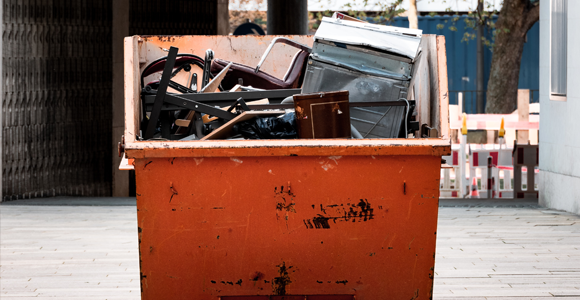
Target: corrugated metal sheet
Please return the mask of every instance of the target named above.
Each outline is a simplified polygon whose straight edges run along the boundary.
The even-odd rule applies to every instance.
[[[64,195],[106,196],[111,194],[111,80],[112,76],[111,31],[111,0],[73,1],[58,0],[50,1],[36,1],[4,0],[3,29],[3,82],[4,86],[3,103],[3,200]]]
[[[460,19],[453,25],[457,27],[457,31],[453,31],[448,28],[452,21],[453,16],[419,16],[419,29],[423,29],[423,34],[431,34],[444,35],[446,39],[449,88],[450,91],[476,91],[476,72],[477,74],[476,59],[477,51],[476,44],[476,40],[462,41],[465,31],[473,33],[472,29],[466,27],[464,20],[468,17],[464,16],[456,16]],[[527,42],[524,46],[520,72],[519,85],[520,89],[539,90],[539,23],[536,23],[529,31],[527,37]],[[487,86],[491,64],[491,59],[492,53],[489,47],[485,47],[484,62],[485,67],[484,86]],[[465,108],[468,113],[475,113],[475,94],[471,95],[469,93],[465,95]],[[408,21],[407,17],[396,17],[391,25],[404,27],[408,27]],[[457,93],[450,93],[450,104],[457,104]],[[538,102],[538,92],[533,93],[533,102]],[[491,31],[485,31],[486,38],[491,39],[492,36]],[[446,28],[440,29],[436,28],[438,24],[443,24]]]
[[[97,196],[110,196],[112,180],[111,136],[112,126],[112,0],[93,0],[79,1],[63,0],[41,1],[3,0],[3,104],[3,195],[2,200],[7,200],[64,195]],[[158,35],[215,34],[217,30],[217,1],[189,1],[183,0],[165,1],[144,1],[130,0],[130,33]]]

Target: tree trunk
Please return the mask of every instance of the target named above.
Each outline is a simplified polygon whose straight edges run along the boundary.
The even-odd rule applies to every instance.
[[[527,31],[539,20],[539,4],[530,4],[530,0],[504,0],[496,25],[496,35],[493,47],[493,54],[489,80],[487,89],[488,93],[487,96],[486,113],[500,113],[504,114],[511,113],[517,108],[517,94],[522,53]]]

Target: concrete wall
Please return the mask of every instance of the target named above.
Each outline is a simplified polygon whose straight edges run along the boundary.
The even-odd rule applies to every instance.
[[[580,37],[576,31],[580,26],[580,1],[574,0],[568,0],[567,74],[567,101],[554,101],[549,99],[550,69],[550,0],[541,0],[540,5],[540,100],[541,111],[540,132],[540,146],[539,203],[544,206],[580,214],[580,74],[580,57],[578,50],[580,46]]]

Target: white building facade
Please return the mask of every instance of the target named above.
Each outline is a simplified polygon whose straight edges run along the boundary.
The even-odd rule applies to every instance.
[[[539,145],[539,192],[539,205],[580,214],[580,34],[580,0],[540,0],[540,99],[541,115]]]

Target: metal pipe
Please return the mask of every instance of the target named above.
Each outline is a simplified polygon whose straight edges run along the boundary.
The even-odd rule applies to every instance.
[[[350,127],[351,125],[351,133],[352,137],[358,139],[362,139],[364,138],[356,128],[351,124]]]
[[[276,43],[281,43],[289,45],[307,52],[311,53],[312,49],[309,47],[305,45],[283,37],[276,37],[276,38],[272,40],[272,41],[262,56],[260,61],[255,69],[255,73],[258,73],[261,66],[264,62],[269,53],[273,47]]]

